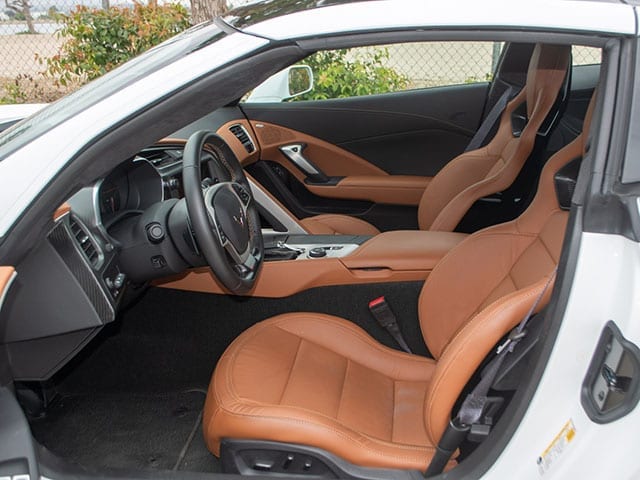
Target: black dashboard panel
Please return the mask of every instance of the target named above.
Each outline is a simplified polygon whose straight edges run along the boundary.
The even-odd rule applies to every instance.
[[[168,273],[184,270],[187,266],[174,249],[167,246],[172,241],[154,242],[149,240],[146,227],[157,218],[167,219],[172,208],[182,196],[182,144],[160,145],[146,149],[119,165],[105,177],[79,191],[68,201],[71,211],[55,221],[47,236],[16,268],[19,273],[8,295],[0,316],[0,341],[6,344],[13,376],[16,380],[39,381],[48,379],[81,349],[106,324],[114,320],[128,283],[143,283],[147,278],[128,275],[125,266],[143,263],[158,273],[157,266],[149,261],[161,256]],[[203,156],[202,179],[213,178],[211,155]]]
[[[114,297],[105,286],[99,273],[110,264],[111,257],[99,249],[98,242],[87,234],[84,225],[77,231],[74,226],[82,225],[70,213],[59,220],[49,234],[17,268],[18,274],[2,311],[3,342],[7,344],[14,378],[22,380],[40,380],[47,379],[70,358],[105,324],[114,320],[119,291]]]
[[[159,171],[142,157],[137,157],[133,160],[127,161],[119,166],[106,177],[96,185],[98,204],[97,209],[102,225],[107,229],[120,219],[132,214],[139,214],[153,204],[163,200],[163,183]]]

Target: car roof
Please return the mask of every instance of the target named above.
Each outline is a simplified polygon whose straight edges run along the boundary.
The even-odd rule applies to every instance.
[[[490,29],[501,28],[513,28],[564,32],[597,33],[636,35],[636,24],[634,7],[621,3],[602,2],[579,0],[538,0],[534,1],[512,0],[450,0],[446,1],[398,0],[343,1],[335,0],[268,0],[231,11],[224,19],[230,25],[245,32],[279,41],[340,33],[360,33],[382,30],[416,28],[423,26],[449,28],[473,27]]]

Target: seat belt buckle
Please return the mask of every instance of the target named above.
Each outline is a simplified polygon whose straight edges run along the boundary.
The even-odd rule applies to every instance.
[[[383,328],[387,329],[392,326],[397,324],[397,320],[395,315],[389,306],[384,296],[381,296],[369,302],[369,309],[372,314],[376,320]]]
[[[500,397],[485,397],[485,400],[481,418],[478,422],[471,425],[467,438],[470,442],[479,443],[483,441],[489,434],[493,426],[496,422],[497,415],[503,403],[504,399]]]
[[[403,350],[408,353],[412,353],[411,350],[403,336],[400,329],[395,315],[386,301],[385,296],[381,296],[369,302],[369,309],[375,319],[394,339]]]

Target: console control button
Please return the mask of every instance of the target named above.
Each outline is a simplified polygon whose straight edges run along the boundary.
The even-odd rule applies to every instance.
[[[322,247],[316,247],[311,249],[310,249],[308,253],[310,258],[318,258],[325,257],[327,254],[326,249]]]

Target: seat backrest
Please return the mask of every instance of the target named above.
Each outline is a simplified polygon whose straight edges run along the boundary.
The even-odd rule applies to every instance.
[[[571,46],[565,46],[536,44],[528,68],[526,85],[518,95],[508,103],[502,115],[496,135],[485,147],[464,153],[451,161],[432,179],[419,202],[418,219],[420,230],[453,231],[473,203],[480,198],[504,190],[512,184],[533,150],[537,133],[555,104],[570,66]],[[519,135],[515,135],[512,116],[526,102],[527,122]]]
[[[476,232],[463,241],[441,260],[426,282],[419,299],[419,318],[424,340],[438,363],[425,398],[425,415],[426,429],[433,443],[437,444],[448,423],[454,403],[462,390],[491,348],[523,318],[542,291],[559,260],[569,212],[560,208],[555,190],[554,175],[564,166],[584,153],[594,102],[592,98],[585,120],[582,134],[554,155],[543,168],[535,198],[526,211],[515,220]],[[548,288],[539,304],[538,310],[547,304],[552,289]]]

